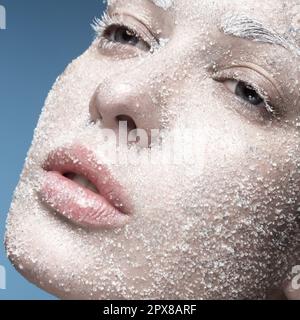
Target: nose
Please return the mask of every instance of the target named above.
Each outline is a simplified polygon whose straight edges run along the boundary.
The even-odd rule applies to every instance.
[[[135,134],[139,134],[141,129],[147,136],[149,143],[151,143],[151,130],[160,129],[160,120],[159,111],[156,107],[155,99],[151,95],[149,86],[138,85],[135,83],[117,80],[106,80],[98,86],[90,102],[90,114],[92,121],[102,120],[101,121],[103,128],[111,129],[118,133],[120,122],[125,120],[127,123],[127,128],[128,132],[135,130]]]

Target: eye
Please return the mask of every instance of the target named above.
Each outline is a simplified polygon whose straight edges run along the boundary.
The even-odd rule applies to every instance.
[[[223,82],[225,83],[224,84],[227,88],[230,91],[238,97],[250,104],[254,106],[261,107],[266,107],[267,105],[266,101],[265,100],[257,90],[252,86],[242,81],[232,80],[227,80]]]
[[[135,46],[139,43],[140,39],[139,38],[133,31],[128,29],[129,28],[124,27],[120,26],[122,27],[116,27],[114,31],[113,29],[110,33],[110,38],[109,40],[123,44],[128,44],[134,46]]]
[[[98,47],[102,54],[112,57],[115,57],[123,59],[134,57],[138,55],[142,52],[147,53],[153,53],[155,49],[159,48],[159,37],[154,33],[150,25],[135,17],[127,14],[112,13],[108,11],[103,14],[102,19],[95,18],[93,22],[92,26],[96,33],[96,37],[98,41]]]
[[[212,74],[212,79],[222,84],[221,91],[225,88],[231,93],[226,95],[231,99],[234,98],[237,103],[230,104],[239,112],[246,116],[256,120],[262,119],[267,121],[280,120],[285,112],[285,102],[280,87],[275,79],[266,71],[259,66],[249,63],[247,65],[235,66],[223,69]]]
[[[105,38],[112,43],[124,45],[136,47],[144,51],[148,51],[152,48],[151,47],[147,42],[143,40],[141,36],[139,36],[136,32],[125,26],[117,25],[113,25],[109,27],[104,31],[103,36]]]

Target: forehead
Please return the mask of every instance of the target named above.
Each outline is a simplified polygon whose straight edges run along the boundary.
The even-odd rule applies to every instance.
[[[259,0],[261,1],[253,0],[220,0],[216,1],[210,0],[193,1],[185,0],[173,0],[173,6],[178,13],[182,12],[183,13],[192,14],[189,16],[209,16],[216,17],[231,12],[246,14],[271,22],[276,25],[279,21],[274,21],[274,18],[283,18],[291,9],[300,4],[300,0]],[[184,16],[188,18],[188,14]]]
[[[227,10],[237,10],[243,12],[248,12],[250,11],[255,12],[256,7],[261,9],[259,11],[265,11],[278,13],[284,9],[296,6],[300,4],[300,0],[259,0],[261,1],[253,0],[217,0],[219,1],[209,0],[194,1],[184,0],[169,0],[167,1],[172,3],[174,7],[180,8],[182,10],[193,10],[196,12],[200,10],[202,14],[208,13],[202,10],[205,9],[212,10],[217,10],[221,9],[226,11]],[[154,3],[157,2],[163,2],[167,0],[151,0],[149,0]],[[148,0],[140,0],[143,2]]]

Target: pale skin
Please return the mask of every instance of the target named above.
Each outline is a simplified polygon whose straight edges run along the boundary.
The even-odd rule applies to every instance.
[[[164,8],[147,0],[122,1],[116,0],[109,3],[107,24],[98,30],[99,35],[85,53],[71,64],[57,82],[47,100],[9,216],[6,237],[6,245],[9,257],[19,271],[32,282],[61,298],[98,299],[164,298],[199,299],[250,299],[281,298],[300,299],[300,292],[292,288],[290,274],[293,267],[300,264],[299,213],[300,201],[299,146],[299,85],[300,77],[298,48],[300,44],[297,20],[300,2],[280,0],[246,1],[237,0],[201,1],[174,0],[171,7]],[[109,165],[110,173],[124,187],[132,204],[131,220],[123,227],[115,230],[91,229],[76,226],[56,215],[40,201],[37,191],[43,178],[42,163],[54,149],[72,143],[83,145],[95,153],[99,162],[104,161],[101,151],[101,135],[97,120],[102,127],[117,131],[120,115],[130,121],[130,128],[144,129],[148,135],[151,129],[165,129],[168,133],[179,127],[194,129],[197,133],[199,150],[203,150],[200,161],[187,165],[141,163],[138,168],[127,164]],[[243,15],[260,22],[282,36],[287,36],[292,45],[287,48],[277,44],[259,42],[224,33],[222,29],[222,20],[227,13]],[[134,150],[128,150],[135,157]],[[164,153],[157,151],[158,157]]]

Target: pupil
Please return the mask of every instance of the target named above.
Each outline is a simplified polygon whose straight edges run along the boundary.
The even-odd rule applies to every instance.
[[[254,88],[242,82],[239,82],[236,89],[236,95],[237,95],[247,101],[253,105],[258,105],[264,101],[256,91]]]
[[[117,30],[115,38],[115,41],[126,44],[136,45],[138,43],[138,39],[135,35],[134,33],[127,29],[123,27]]]

